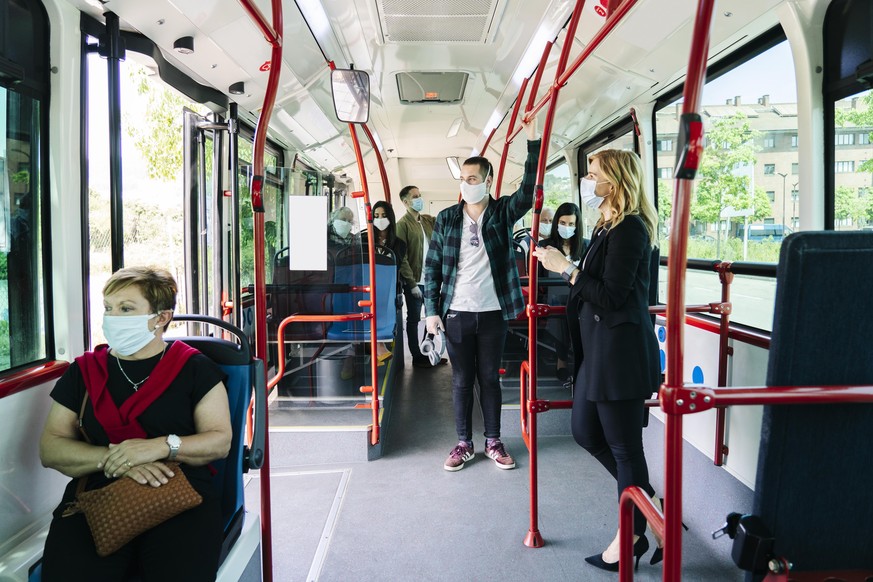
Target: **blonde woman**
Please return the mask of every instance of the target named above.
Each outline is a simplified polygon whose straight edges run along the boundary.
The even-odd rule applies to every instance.
[[[583,204],[600,211],[601,216],[592,234],[591,241],[579,267],[566,259],[563,251],[552,247],[538,247],[534,253],[546,269],[562,274],[571,287],[567,308],[567,314],[576,360],[576,387],[571,420],[574,439],[601,463],[617,479],[619,495],[628,486],[639,486],[653,497],[655,493],[650,484],[642,440],[642,431],[646,416],[644,401],[659,388],[659,360],[657,342],[648,312],[649,264],[657,223],[657,212],[644,193],[642,168],[638,156],[631,151],[605,150],[590,156],[588,175],[581,180],[580,189]],[[588,563],[605,570],[618,571],[619,544],[617,536],[604,552],[585,558]],[[634,524],[634,554],[638,561],[650,545],[644,534],[646,523],[640,512],[636,512]],[[660,559],[657,549],[653,564]]]

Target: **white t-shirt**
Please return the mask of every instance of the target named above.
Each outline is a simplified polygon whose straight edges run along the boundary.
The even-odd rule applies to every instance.
[[[429,241],[426,233],[419,218],[418,224],[422,231],[422,266],[420,279],[418,283],[420,285],[425,285],[425,267],[426,259],[429,249]]]
[[[484,214],[480,216],[478,221],[473,221],[465,211],[464,216],[458,264],[458,268],[452,300],[448,308],[456,311],[475,312],[497,311],[501,309],[497,295],[492,275],[491,268],[482,233],[482,222]],[[474,246],[472,242],[474,237],[470,227],[475,224],[479,246]]]

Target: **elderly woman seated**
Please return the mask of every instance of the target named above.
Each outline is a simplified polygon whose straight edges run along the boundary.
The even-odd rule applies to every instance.
[[[135,267],[118,270],[105,284],[103,330],[108,343],[76,359],[50,394],[54,400],[40,442],[41,463],[72,478],[54,515],[44,550],[42,580],[46,581],[127,580],[133,570],[144,580],[215,580],[223,534],[220,503],[208,463],[228,455],[232,432],[223,372],[209,359],[181,341],[164,341],[163,334],[174,315],[177,287],[171,274],[161,269]],[[75,499],[81,478],[87,491],[105,487],[118,480],[131,479],[143,487],[160,488],[176,475],[166,461],[177,461],[179,469],[203,499],[201,504],[153,527],[108,556],[99,556],[84,514],[65,511]]]

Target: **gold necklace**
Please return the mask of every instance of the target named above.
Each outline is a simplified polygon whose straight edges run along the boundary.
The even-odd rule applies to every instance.
[[[143,385],[149,378],[151,374],[147,375],[144,379],[139,382],[133,382],[125,372],[121,364],[121,359],[116,356],[116,359],[119,369],[125,378],[132,386],[134,392],[138,391],[139,387]],[[162,360],[163,357],[166,352],[166,344],[165,342],[161,353],[161,357],[159,358],[158,363]]]

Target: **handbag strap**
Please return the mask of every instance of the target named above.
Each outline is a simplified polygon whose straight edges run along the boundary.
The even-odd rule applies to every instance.
[[[62,515],[64,518],[79,512],[75,500],[85,489],[87,482],[87,476],[78,477],[78,482],[73,502],[70,502]],[[85,390],[77,421],[78,429],[85,441],[89,444],[93,444],[84,428],[83,417],[89,397],[87,389]]]

